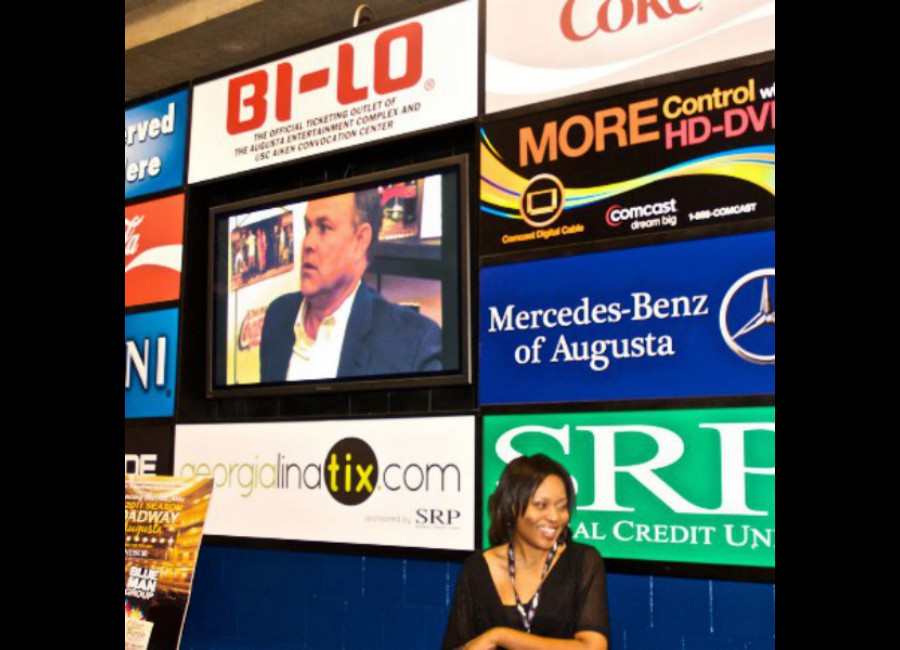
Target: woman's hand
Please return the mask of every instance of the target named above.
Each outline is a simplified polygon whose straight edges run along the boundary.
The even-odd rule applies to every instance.
[[[471,640],[463,646],[462,650],[497,650],[496,632],[499,628],[492,628],[472,640]]]
[[[585,631],[576,633],[574,639],[561,639],[541,637],[510,628],[504,627],[495,627],[466,643],[460,650],[496,650],[500,648],[512,650],[608,650],[608,641],[602,633]]]

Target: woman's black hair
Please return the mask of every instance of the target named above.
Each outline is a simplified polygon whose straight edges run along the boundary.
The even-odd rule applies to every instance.
[[[512,533],[520,516],[524,514],[531,499],[538,488],[548,476],[554,475],[560,478],[565,486],[567,497],[567,508],[571,519],[575,506],[575,491],[571,476],[562,465],[543,454],[538,454],[531,456],[522,456],[509,463],[503,472],[495,491],[488,500],[490,523],[488,535],[491,546],[497,546],[511,541]],[[567,526],[559,541],[565,542],[571,538],[571,529]]]

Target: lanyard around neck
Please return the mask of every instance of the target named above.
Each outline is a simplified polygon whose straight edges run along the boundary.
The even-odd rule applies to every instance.
[[[517,591],[515,584],[515,554],[512,541],[508,544],[508,563],[509,573],[514,593],[517,610],[521,618],[523,626],[526,632],[530,634],[533,620],[539,603],[540,592],[558,549],[558,539],[549,553],[541,574],[541,579],[537,590],[531,601],[527,605],[523,605]]]

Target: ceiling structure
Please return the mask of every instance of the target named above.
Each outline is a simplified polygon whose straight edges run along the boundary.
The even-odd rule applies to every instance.
[[[208,75],[264,57],[351,30],[360,0],[125,0],[125,102],[187,81]],[[432,0],[365,0],[378,19],[388,19],[392,16],[432,5]]]

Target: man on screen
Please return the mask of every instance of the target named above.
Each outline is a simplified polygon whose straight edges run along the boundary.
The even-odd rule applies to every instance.
[[[436,323],[409,308],[390,303],[361,280],[371,260],[381,223],[380,197],[375,189],[314,199],[307,204],[305,219],[306,231],[302,242],[301,291],[279,297],[271,303],[265,316],[260,343],[260,369],[262,382],[298,381],[325,378],[403,374],[441,370],[441,331]]]

